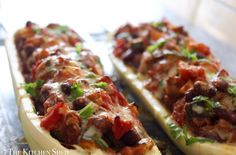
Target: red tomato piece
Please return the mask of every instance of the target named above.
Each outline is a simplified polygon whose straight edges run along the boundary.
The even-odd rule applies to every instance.
[[[123,135],[133,128],[133,126],[131,122],[123,120],[121,120],[119,116],[116,116],[114,122],[114,124],[112,128],[112,131],[115,139],[120,140],[118,139],[122,138]]]
[[[179,72],[181,79],[186,80],[191,79],[196,80],[205,81],[206,77],[205,78],[205,73],[204,69],[200,66],[196,66],[187,64],[186,62],[180,61],[178,65],[179,71]]]
[[[44,118],[42,118],[40,125],[42,127],[49,131],[50,131],[56,128],[61,121],[63,120],[66,113],[67,110],[68,112],[68,108],[66,104],[62,103],[58,103],[56,104],[52,107],[52,108],[47,114]]]

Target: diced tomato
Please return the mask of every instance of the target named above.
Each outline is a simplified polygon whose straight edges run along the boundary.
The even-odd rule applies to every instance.
[[[111,84],[109,88],[109,94],[113,102],[113,103],[117,103],[122,106],[128,106],[128,103],[124,96],[119,92],[114,84]]]
[[[178,65],[179,73],[182,80],[186,80],[191,79],[196,80],[205,81],[206,77],[205,76],[205,72],[203,68],[199,66],[190,65],[185,62],[181,61],[180,61]]]
[[[210,48],[204,44],[202,43],[192,43],[188,46],[190,46],[190,49],[196,50],[196,52],[198,52],[206,56],[210,55],[211,53]]]
[[[111,109],[108,107],[111,105],[113,105],[113,103],[109,95],[107,94],[103,94],[105,93],[101,94],[102,103],[101,106],[107,109]]]
[[[123,135],[133,128],[133,126],[131,122],[123,120],[121,120],[119,116],[116,116],[114,121],[114,125],[112,127],[112,131],[114,135],[115,139],[120,140],[118,139],[122,138]]]
[[[109,83],[113,83],[112,82],[111,78],[107,76],[105,76],[101,77],[98,81],[99,82],[105,82],[109,84]]]
[[[55,104],[52,108],[41,121],[40,126],[44,128],[49,131],[50,131],[56,128],[61,121],[63,120],[66,113],[67,110],[68,112],[68,108],[66,104],[62,103],[58,103],[56,104]]]
[[[116,42],[116,47],[114,51],[115,52],[113,52],[116,57],[121,57],[122,53],[126,50],[126,43],[127,45],[126,40],[122,39],[117,39]]]
[[[101,92],[96,92],[87,96],[90,100],[107,109],[111,109],[108,107],[111,105],[113,105],[113,103],[110,96],[104,91],[99,91]]]

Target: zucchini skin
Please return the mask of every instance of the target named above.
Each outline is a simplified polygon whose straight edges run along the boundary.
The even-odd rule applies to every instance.
[[[16,50],[14,43],[12,39],[8,39],[6,42],[7,54],[11,73],[13,86],[16,97],[18,109],[18,116],[21,122],[24,134],[30,148],[34,151],[50,151],[48,152],[53,153],[57,152],[59,154],[72,155],[106,155],[107,153],[98,148],[91,150],[86,150],[78,146],[76,146],[76,150],[74,150],[68,149],[60,144],[56,139],[51,136],[49,132],[44,129],[40,127],[40,116],[37,115],[34,111],[34,106],[29,96],[26,92],[22,87],[21,84],[25,83],[24,78],[20,70],[19,66],[20,66]],[[145,154],[148,155],[159,155],[161,154],[159,150],[155,145],[150,151]]]
[[[183,137],[178,138],[180,139],[175,139],[175,138],[171,136],[171,132],[168,126],[168,123],[174,123],[174,121],[170,117],[166,117],[171,115],[170,114],[162,105],[148,90],[144,88],[142,81],[139,80],[136,74],[134,74],[132,70],[124,64],[121,60],[117,58],[112,54],[110,54],[110,58],[113,64],[115,69],[128,86],[139,98],[142,102],[152,114],[155,119],[161,126],[166,133],[170,138],[185,154],[194,155],[236,155],[236,146],[232,144],[216,143],[218,142],[210,143],[200,143],[198,142],[190,145],[186,145]]]

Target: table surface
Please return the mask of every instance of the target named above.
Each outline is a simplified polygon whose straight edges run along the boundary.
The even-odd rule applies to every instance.
[[[7,57],[5,46],[1,46],[1,41],[0,43],[0,68],[1,72],[0,77],[0,141],[0,154],[4,154],[1,151],[9,153],[10,150],[18,150],[28,147],[23,135],[23,133],[20,122],[18,118],[18,110],[16,104],[16,100],[13,89],[9,67]],[[91,36],[86,39],[90,44],[94,53],[100,56],[105,67],[105,71],[107,75],[113,76],[117,85],[121,91],[123,91],[126,96],[133,101],[138,104],[141,110],[141,114],[140,118],[148,132],[153,137],[159,140],[159,145],[163,146],[163,144],[168,147],[166,154],[170,154],[181,155],[182,153],[173,145],[157,123],[153,120],[134,94],[133,94],[126,88],[121,80],[114,74],[114,70],[108,57],[108,51],[104,39],[106,38],[107,32],[112,30],[120,25],[121,21],[111,24],[104,25],[100,25],[95,29],[96,25],[87,29],[85,32]],[[210,36],[208,33],[180,18],[169,12],[162,13],[171,21],[177,24],[184,25],[186,28],[195,39],[205,43],[210,46],[214,54],[217,58],[221,60],[223,67],[230,71],[231,75],[236,76],[235,64],[236,56],[236,50],[228,45],[224,44]],[[5,25],[10,35],[14,29],[20,28],[19,23],[16,24],[16,26],[10,24],[12,23],[7,21]],[[160,16],[151,16],[145,20],[155,20]],[[67,24],[67,20],[60,22],[62,24]],[[21,20],[21,24],[25,22],[23,18]],[[69,22],[69,26],[74,25]],[[145,18],[149,16],[145,16],[141,18]],[[44,21],[42,24],[46,24]],[[20,19],[17,19],[18,22]]]

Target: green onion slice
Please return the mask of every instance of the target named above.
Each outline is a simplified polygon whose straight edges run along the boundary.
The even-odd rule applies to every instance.
[[[92,103],[89,103],[89,104],[85,106],[82,110],[79,111],[79,114],[82,119],[86,119],[92,116],[94,111],[94,109]]]

